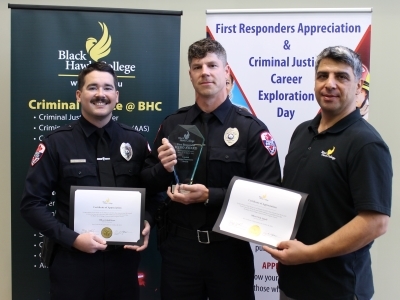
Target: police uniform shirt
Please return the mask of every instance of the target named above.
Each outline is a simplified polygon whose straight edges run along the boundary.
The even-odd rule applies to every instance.
[[[198,182],[196,175],[193,182],[204,184],[209,190],[209,203],[206,207],[201,203],[186,205],[171,201],[169,211],[169,217],[171,221],[183,227],[197,229],[193,226],[192,221],[197,213],[205,213],[207,221],[202,229],[211,229],[217,218],[225,196],[226,190],[233,176],[237,176],[275,185],[281,185],[281,174],[276,146],[272,136],[267,145],[263,137],[267,132],[269,136],[268,128],[258,119],[246,111],[234,105],[227,98],[217,109],[212,112],[213,116],[208,123],[208,136],[205,141],[207,149],[206,168],[206,182]],[[154,143],[155,150],[161,145],[162,138],[167,137],[179,125],[188,125],[193,124],[201,128],[201,110],[196,104],[189,107],[182,108],[165,119],[160,128]],[[156,156],[154,152],[146,161],[146,166],[142,173],[145,184],[164,192],[173,180],[173,174],[166,171]],[[238,130],[239,136],[236,142],[229,147],[224,138],[226,132],[230,127]]]
[[[81,116],[80,120],[58,129],[48,135],[41,143],[38,149],[45,147],[43,153],[36,152],[35,156],[41,156],[37,161],[33,160],[28,172],[21,207],[22,215],[32,227],[66,247],[71,247],[79,234],[68,228],[69,216],[70,185],[83,186],[100,186],[96,155],[96,148],[98,137],[95,132],[97,128]],[[141,187],[139,175],[146,157],[149,152],[147,141],[141,134],[129,127],[111,120],[105,127],[105,135],[108,142],[117,187]],[[120,147],[122,143],[129,143],[132,149],[132,156],[128,161],[122,156]],[[46,206],[51,200],[53,190],[56,194],[56,213],[55,218]],[[147,213],[145,218],[151,222],[151,216]]]

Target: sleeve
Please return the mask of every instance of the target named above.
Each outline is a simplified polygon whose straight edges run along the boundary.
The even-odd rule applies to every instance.
[[[390,216],[391,212],[392,186],[392,180],[393,174],[391,156],[388,148],[386,144],[382,142],[373,142],[365,145],[350,159],[349,166],[349,183],[355,207],[357,211],[370,210],[378,212]]]
[[[51,198],[52,193],[55,189],[58,178],[57,157],[52,151],[48,138],[38,146],[44,147],[44,151],[36,162],[33,159],[26,178],[25,185],[20,206],[20,211],[24,219],[35,229],[39,231],[44,235],[53,239],[65,247],[71,247],[78,234],[69,228],[63,223],[58,220],[48,208]],[[37,156],[39,151],[39,147],[34,155]]]
[[[248,147],[247,151],[248,163],[247,167],[249,179],[277,186],[281,186],[281,170],[278,155],[277,145],[272,135],[266,126],[258,124],[257,122],[253,122],[250,127],[248,137]]]

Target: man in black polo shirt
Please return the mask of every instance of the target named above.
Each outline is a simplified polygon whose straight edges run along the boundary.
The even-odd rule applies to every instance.
[[[308,206],[295,240],[281,242],[276,250],[263,246],[266,251],[279,261],[279,284],[281,291],[281,299],[302,299],[370,300],[374,293],[369,249],[375,239],[386,232],[391,209],[392,165],[388,147],[374,128],[362,118],[356,104],[356,97],[361,91],[363,83],[361,79],[362,65],[358,54],[345,47],[337,46],[324,49],[316,59],[315,94],[322,111],[312,120],[300,124],[293,134],[284,167],[283,187],[308,193]]]

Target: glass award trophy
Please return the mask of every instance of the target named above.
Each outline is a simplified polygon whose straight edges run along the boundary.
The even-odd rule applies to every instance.
[[[174,173],[176,185],[183,184],[193,184],[193,179],[197,169],[204,144],[204,138],[196,125],[178,125],[176,129],[172,131],[168,137],[168,139],[175,149],[177,157],[177,163],[174,167]]]

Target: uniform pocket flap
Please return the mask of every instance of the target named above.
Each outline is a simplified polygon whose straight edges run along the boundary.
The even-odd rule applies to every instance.
[[[243,163],[245,162],[246,154],[246,149],[228,148],[211,148],[210,153],[209,160],[217,160],[227,162],[234,162]]]

